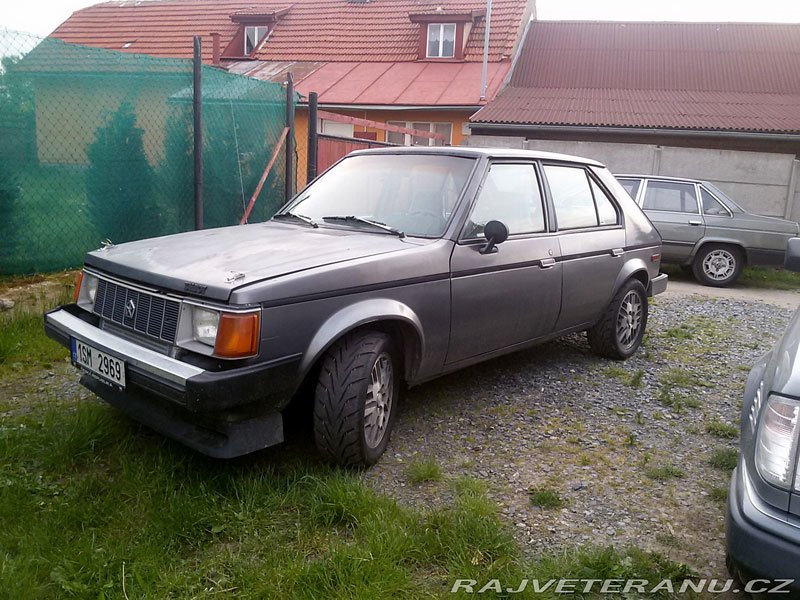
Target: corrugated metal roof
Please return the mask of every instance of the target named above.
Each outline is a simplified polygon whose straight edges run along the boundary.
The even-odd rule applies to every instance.
[[[286,72],[293,72],[296,90],[305,97],[312,91],[318,92],[320,103],[359,105],[450,106],[477,106],[481,104],[481,63],[441,63],[419,62],[372,63],[354,62],[264,62],[243,61],[230,65],[230,71],[265,80],[284,81]],[[492,98],[497,92],[510,68],[510,61],[500,63],[489,63],[488,68],[487,98]]]
[[[212,48],[210,33],[220,32],[223,49],[230,43],[238,29],[230,15],[239,12],[273,12],[291,6],[289,12],[281,16],[273,32],[254,58],[275,61],[349,61],[392,62],[417,60],[419,25],[410,21],[409,14],[430,11],[432,7],[442,6],[449,11],[482,10],[486,4],[485,0],[373,0],[366,2],[349,2],[345,0],[183,0],[153,0],[142,2],[127,0],[102,3],[76,12],[53,32],[53,36],[68,42],[165,57],[191,57],[193,35],[204,36],[204,60],[210,61]],[[490,61],[509,59],[528,6],[527,0],[493,0]],[[482,18],[471,31],[467,40],[465,58],[469,62],[482,60],[484,24]]]
[[[618,23],[537,21],[532,25],[508,89],[473,117],[473,122],[706,129],[785,132],[800,132],[800,24],[714,23]]]

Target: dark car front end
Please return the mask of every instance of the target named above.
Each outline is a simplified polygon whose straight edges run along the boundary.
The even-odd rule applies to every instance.
[[[800,310],[795,314],[784,335],[770,352],[758,361],[750,373],[746,384],[741,421],[741,455],[731,479],[727,510],[726,529],[727,560],[731,570],[743,579],[793,580],[785,586],[800,595]],[[800,239],[794,237],[789,243],[786,266],[794,271],[800,255]]]

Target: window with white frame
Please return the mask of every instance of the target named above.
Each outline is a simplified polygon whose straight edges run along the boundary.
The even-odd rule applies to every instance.
[[[453,58],[455,54],[455,47],[456,25],[453,23],[432,23],[428,25],[427,38],[427,58]]]
[[[249,56],[254,51],[267,35],[269,31],[269,28],[265,26],[246,26],[244,32],[244,55]]]
[[[441,140],[420,136],[413,136],[409,134],[387,131],[386,141],[394,144],[410,146],[443,146],[452,144],[452,123],[442,122],[412,122],[388,121],[387,124],[409,129],[420,130],[443,135],[445,139]]]

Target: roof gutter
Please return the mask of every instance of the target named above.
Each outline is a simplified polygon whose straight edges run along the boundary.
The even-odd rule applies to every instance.
[[[680,136],[697,139],[723,139],[764,142],[800,142],[800,133],[780,133],[748,132],[721,130],[699,130],[656,128],[582,126],[570,126],[492,123],[470,122],[470,128],[491,131],[514,131],[534,133],[561,134],[584,134],[589,133],[645,136],[649,137]]]
[[[406,111],[469,111],[473,113],[483,106],[481,105],[397,105],[387,104],[383,105],[357,104],[341,104],[323,103],[319,102],[318,107],[322,109],[337,110],[357,110]],[[308,105],[308,100],[304,100],[295,105],[306,109]]]

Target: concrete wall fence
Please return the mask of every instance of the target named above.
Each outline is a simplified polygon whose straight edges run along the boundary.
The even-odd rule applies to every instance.
[[[625,143],[537,140],[520,137],[475,135],[465,138],[469,146],[516,148],[563,153],[591,158],[603,163],[614,173],[673,176],[707,180],[715,184],[746,210],[758,214],[788,218],[796,221],[800,220],[800,162],[795,155],[759,152],[691,148]]]

